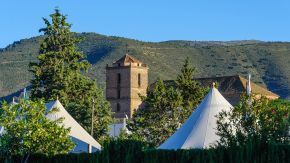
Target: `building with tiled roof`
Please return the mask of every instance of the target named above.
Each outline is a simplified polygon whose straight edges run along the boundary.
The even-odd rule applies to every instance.
[[[236,105],[240,100],[240,96],[244,93],[246,93],[248,80],[245,78],[239,75],[235,75],[231,76],[212,77],[202,78],[195,78],[193,79],[199,81],[202,86],[211,87],[213,82],[217,82],[218,84],[218,89],[221,93],[232,105]],[[250,81],[251,88],[251,92],[257,96],[264,96],[270,99],[278,99],[279,97],[280,96],[268,90],[262,86],[254,83]],[[174,86],[176,83],[172,80],[168,80],[163,82],[168,86]]]

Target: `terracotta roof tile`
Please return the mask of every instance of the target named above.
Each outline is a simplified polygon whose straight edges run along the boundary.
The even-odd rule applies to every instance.
[[[142,62],[140,61],[128,54],[125,55],[121,58],[115,62],[114,61],[114,65],[116,63],[141,63],[142,65]]]
[[[193,78],[198,81],[204,86],[211,87],[213,82],[218,82],[219,87],[218,88],[221,92],[226,93],[230,93],[228,94],[235,93],[241,93],[246,92],[246,85],[248,80],[243,77],[239,75],[235,75],[231,76],[214,77],[198,78]],[[251,89],[252,93],[267,96],[279,97],[280,96],[276,94],[259,85],[254,83],[255,82],[251,82]],[[163,82],[166,84],[164,85],[171,86],[175,86],[175,82],[172,80],[167,80]],[[152,86],[153,85],[149,86],[152,87]]]
[[[196,80],[200,81],[202,85],[209,86],[213,83],[211,82],[218,82],[219,86],[219,89],[224,92],[232,92],[241,93],[246,91],[246,87],[247,83],[248,80],[243,77],[239,75],[236,75],[232,76],[215,77],[203,78],[196,78]],[[252,93],[256,94],[260,94],[266,96],[271,96],[278,97],[280,96],[276,94],[259,85],[252,82],[251,83],[251,87]]]

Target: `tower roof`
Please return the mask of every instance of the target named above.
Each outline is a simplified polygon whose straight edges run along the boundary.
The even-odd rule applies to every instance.
[[[142,65],[142,62],[140,61],[128,54],[125,54],[124,56],[115,62],[114,63],[114,64],[118,63],[116,64],[121,63],[123,64],[128,63],[141,63]]]

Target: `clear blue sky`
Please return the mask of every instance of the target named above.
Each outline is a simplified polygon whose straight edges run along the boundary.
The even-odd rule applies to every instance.
[[[146,41],[185,40],[240,40],[253,39],[269,41],[290,41],[290,0],[284,0],[187,0],[104,0],[8,0],[0,2],[0,49],[13,42],[21,39],[39,35],[38,31],[44,24],[41,17],[48,17],[57,5],[63,13],[68,15],[68,21],[73,24],[72,31],[79,32],[94,32],[102,34],[126,37]]]

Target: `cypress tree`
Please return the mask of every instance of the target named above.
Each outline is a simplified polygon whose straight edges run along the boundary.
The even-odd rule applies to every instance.
[[[189,63],[189,58],[186,58],[186,59],[182,68],[181,67],[181,72],[178,76],[176,81],[177,89],[178,90],[180,91],[183,98],[183,102],[182,106],[183,106],[182,114],[181,114],[183,117],[181,122],[183,123],[191,114],[193,111],[200,103],[208,91],[208,88],[203,87],[199,82],[193,79],[194,71],[195,73],[195,68],[191,67]]]

